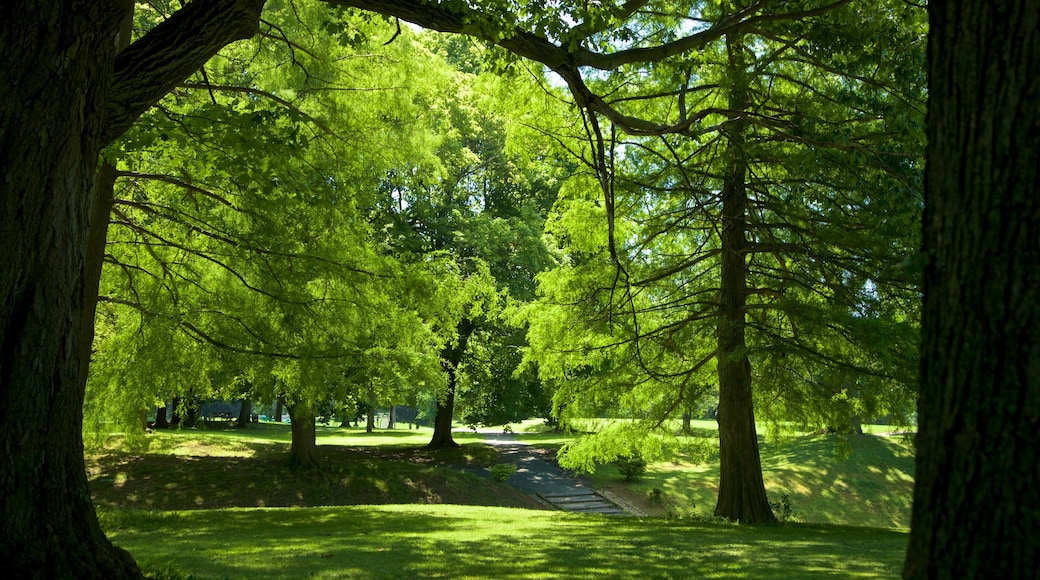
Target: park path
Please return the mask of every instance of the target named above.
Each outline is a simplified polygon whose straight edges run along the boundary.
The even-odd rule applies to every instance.
[[[568,474],[556,464],[551,451],[531,446],[507,433],[486,433],[486,442],[496,448],[502,461],[515,464],[518,470],[506,481],[511,485],[530,494],[548,507],[571,512],[613,515],[645,515],[607,492],[594,490],[586,479]]]

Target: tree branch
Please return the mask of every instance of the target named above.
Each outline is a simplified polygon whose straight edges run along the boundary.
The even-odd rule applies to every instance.
[[[258,33],[260,13],[267,0],[193,0],[117,55],[115,62],[107,112],[107,120],[102,137],[103,143],[109,144],[126,131],[139,116],[181,82],[199,69],[224,46],[234,41],[249,38]]]

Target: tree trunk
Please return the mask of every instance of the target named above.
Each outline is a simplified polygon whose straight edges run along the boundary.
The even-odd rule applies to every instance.
[[[167,418],[167,408],[165,404],[164,405],[157,407],[156,414],[155,428],[160,429],[164,429],[169,428],[170,424]]]
[[[21,578],[94,577],[140,577],[140,572],[127,552],[112,546],[99,528],[87,485],[82,444],[83,367],[90,354],[85,342],[85,266],[90,208],[106,102],[119,29],[130,8],[129,4],[13,1],[5,5],[0,30],[0,82],[7,89],[0,105],[0,187],[2,246],[0,260],[0,490],[0,558],[8,575]]]
[[[283,397],[278,397],[275,402],[273,413],[273,420],[276,422],[282,422],[283,414]]]
[[[686,410],[682,416],[682,425],[681,430],[682,434],[687,435],[692,435],[692,414],[690,410]]]
[[[928,144],[925,193],[924,251],[926,255],[915,489],[910,541],[904,572],[905,578],[1036,578],[1040,567],[1040,379],[1040,128],[1040,3],[1023,0],[977,0],[929,3],[930,18]]]
[[[87,244],[84,268],[82,340],[80,382],[85,385],[88,378],[93,343],[96,311],[97,306],[111,211],[114,198],[114,187],[118,175],[117,168],[107,160],[103,160],[96,177],[89,205]],[[124,19],[120,34],[128,44],[131,32],[132,18]]]
[[[375,428],[375,419],[376,403],[377,403],[374,391],[370,388],[368,392],[368,403],[366,411],[366,433],[372,433]]]
[[[434,423],[434,432],[430,441],[426,447],[436,449],[454,447],[459,447],[458,443],[454,441],[452,433],[453,411],[455,391],[455,370],[451,369],[446,371],[449,375],[449,382],[444,398],[438,398]]]
[[[475,324],[467,318],[462,318],[457,327],[457,340],[443,349],[441,355],[441,364],[447,375],[448,382],[444,396],[438,398],[434,423],[434,433],[427,447],[436,449],[460,446],[453,438],[452,431],[454,401],[457,382],[457,370],[464,354],[470,337],[475,329]]]
[[[123,26],[134,10],[131,1],[101,2],[7,0],[0,23],[0,84],[9,89],[0,103],[0,188],[2,247],[0,257],[0,555],[8,575],[23,578],[47,577],[112,578],[141,576],[128,553],[113,547],[100,531],[87,486],[82,450],[82,406],[89,359],[92,311],[96,298],[97,239],[103,240],[103,206],[93,194],[99,150],[123,132],[136,117],[230,41],[254,34],[263,0],[196,0],[117,56]]]
[[[252,404],[250,399],[242,399],[240,410],[238,417],[236,427],[239,429],[247,429],[251,421],[252,409]]]
[[[290,467],[298,469],[307,469],[316,468],[320,466],[316,448],[316,419],[314,410],[310,405],[297,403],[287,406],[290,418],[292,439],[289,460]]]
[[[776,521],[764,489],[753,407],[751,366],[747,355],[745,307],[747,294],[746,235],[747,192],[745,183],[747,164],[744,152],[746,124],[742,113],[747,107],[747,89],[745,85],[745,60],[740,35],[729,35],[727,41],[730,76],[730,110],[738,112],[730,118],[729,127],[725,130],[727,139],[728,172],[722,189],[721,273],[717,357],[719,388],[719,410],[716,418],[719,428],[720,454],[720,471],[719,494],[714,515],[745,523],[766,523]]]
[[[396,406],[391,404],[388,418],[388,422],[387,429],[391,430],[395,429],[395,420],[396,422],[395,412]]]

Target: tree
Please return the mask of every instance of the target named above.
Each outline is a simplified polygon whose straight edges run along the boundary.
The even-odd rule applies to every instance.
[[[262,1],[193,1],[162,26],[117,55],[118,35],[133,6],[128,2],[85,5],[79,2],[9,2],[4,5],[0,30],[1,81],[14,89],[0,104],[0,164],[4,172],[0,193],[3,205],[0,310],[0,416],[5,417],[0,427],[0,514],[0,545],[13,573],[28,577],[126,577],[140,574],[129,555],[113,547],[100,530],[88,492],[82,453],[81,416],[86,346],[84,321],[86,279],[84,274],[94,178],[99,152],[173,85],[191,74],[224,44],[256,34]]]
[[[910,73],[924,36],[911,11],[894,7],[797,11],[790,5],[749,18],[762,21],[731,29],[684,59],[662,60],[612,81],[588,81],[595,94],[607,94],[630,117],[670,116],[680,119],[679,128],[622,132],[586,114],[594,142],[584,151],[594,179],[574,180],[560,201],[550,229],[565,257],[560,267],[540,278],[544,299],[530,312],[535,354],[545,378],[558,380],[557,408],[571,414],[590,413],[641,419],[645,428],[612,428],[567,449],[563,460],[583,469],[617,457],[692,401],[710,392],[706,370],[714,363],[718,383],[721,478],[717,515],[748,522],[772,520],[760,475],[755,417],[762,408],[776,421],[824,422],[852,416],[849,407],[888,404],[898,412],[910,397],[915,329],[913,276],[896,268],[917,246],[911,230],[919,207],[917,151],[921,78]],[[705,17],[721,23],[741,9],[725,5]],[[885,335],[885,343],[862,338]],[[652,437],[644,445],[661,447]]]
[[[904,570],[905,578],[1018,578],[1035,577],[1040,566],[1040,451],[1040,335],[1036,330],[1040,320],[1040,110],[1040,5],[1032,1],[930,2],[928,154],[925,201],[924,246],[925,262],[921,370],[915,487],[910,543]]]
[[[358,36],[344,47],[331,35],[315,33],[289,46],[264,37],[220,52],[203,73],[178,87],[105,154],[120,164],[107,251],[96,359],[88,390],[88,402],[107,411],[150,407],[154,400],[190,392],[197,396],[224,398],[242,396],[235,384],[252,383],[256,396],[285,396],[294,429],[289,463],[301,468],[317,465],[314,431],[316,404],[332,396],[343,402],[356,397],[366,382],[376,381],[396,394],[409,379],[424,385],[421,366],[436,368],[434,357],[423,354],[437,348],[416,310],[426,300],[409,291],[408,271],[377,250],[364,216],[381,175],[400,160],[423,155],[411,123],[386,123],[387,116],[410,114],[410,89],[385,89],[421,66],[417,59],[394,58],[402,64],[389,68],[385,62],[407,46],[367,50],[368,37],[392,33],[385,24],[354,21],[341,21]],[[271,6],[264,18],[286,35],[321,29],[313,5],[290,11]],[[386,93],[383,99],[368,99],[369,92]]]
[[[472,353],[509,347],[496,343],[504,335],[495,328],[506,326],[498,311],[505,298],[521,300],[532,298],[535,274],[549,264],[550,258],[540,236],[545,214],[555,197],[558,169],[527,162],[543,150],[531,141],[524,153],[508,150],[507,99],[511,90],[531,95],[517,78],[499,78],[480,71],[483,58],[474,43],[463,37],[450,42],[427,34],[419,39],[445,57],[448,63],[427,67],[426,90],[415,95],[432,114],[413,121],[439,136],[435,157],[420,164],[396,167],[383,179],[383,199],[372,216],[376,229],[384,234],[389,250],[406,262],[421,264],[443,260],[455,266],[439,270],[441,287],[430,295],[440,313],[431,315],[446,340],[441,352],[441,365],[447,378],[445,391],[438,393],[431,448],[455,446],[451,433],[458,395],[481,392],[502,378],[513,375],[518,358],[490,357],[488,362],[512,363],[512,367],[499,365],[484,381]]]

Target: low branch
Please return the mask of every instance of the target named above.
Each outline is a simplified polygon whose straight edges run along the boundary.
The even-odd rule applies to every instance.
[[[173,89],[176,85],[196,72],[222,48],[233,41],[250,38],[259,31],[260,14],[266,0],[193,0],[117,55],[115,62],[102,142],[107,145],[124,133],[140,115]]]

